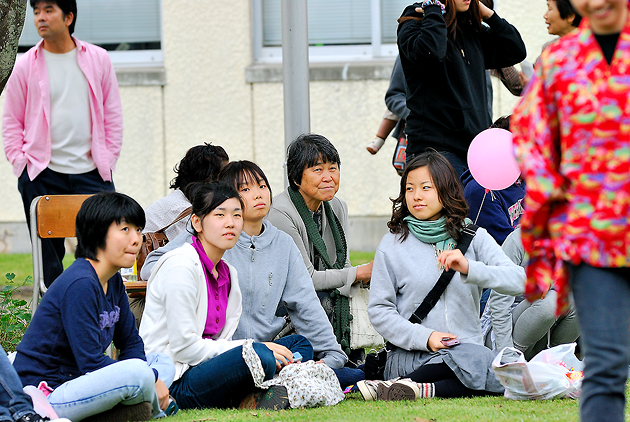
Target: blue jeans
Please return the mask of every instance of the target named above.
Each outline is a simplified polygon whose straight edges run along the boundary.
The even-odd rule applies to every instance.
[[[64,417],[73,420],[81,420],[93,415],[107,411],[119,404],[132,405],[147,402],[152,403],[154,416],[159,415],[161,411],[155,389],[155,376],[153,371],[147,363],[152,363],[153,367],[161,374],[174,376],[174,366],[168,355],[148,355],[148,362],[139,359],[130,359],[118,362],[68,381],[54,389],[52,393],[48,396],[48,400],[59,417]]]
[[[31,397],[23,392],[23,387],[20,379],[17,373],[8,359],[4,350],[0,345],[0,421],[13,421],[20,418],[25,414],[34,412]]]
[[[97,169],[83,174],[62,174],[46,168],[32,182],[25,169],[18,179],[18,189],[21,194],[28,227],[30,232],[30,206],[33,199],[42,195],[73,194],[92,194],[104,191],[115,191],[114,182],[104,182]],[[64,238],[52,238],[50,239],[42,239],[42,256],[44,267],[44,284],[48,287],[63,271],[62,260],[65,254]]]
[[[293,353],[298,352],[302,355],[302,363],[313,359],[313,348],[310,342],[304,337],[300,335],[288,335],[272,342],[284,346],[288,349]]]
[[[242,356],[242,345],[214,357],[198,365],[191,367],[177,380],[172,384],[171,393],[181,409],[200,408],[227,408],[237,406],[244,397],[255,390],[255,385],[251,373]],[[254,350],[260,358],[265,374],[265,381],[274,377],[276,369],[276,361],[272,351],[261,343],[253,343]]]
[[[576,265],[569,265],[570,280],[581,332],[581,344],[583,348],[585,368],[580,401],[580,420],[585,421],[624,421],[625,388],[630,360],[630,268],[598,268],[585,264]]]

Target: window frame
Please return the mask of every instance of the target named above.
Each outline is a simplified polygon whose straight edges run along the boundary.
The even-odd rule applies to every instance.
[[[115,69],[131,70],[136,69],[143,70],[164,68],[164,36],[163,13],[163,0],[158,0],[158,12],[160,40],[160,49],[135,50],[119,51],[107,51],[111,61]],[[32,16],[32,9],[28,3],[27,8]],[[28,10],[25,25],[29,25]],[[34,25],[31,19],[29,24]],[[18,57],[24,54],[20,53]],[[84,41],[81,37],[80,40]]]
[[[309,59],[310,63],[323,62],[368,61],[396,58],[398,51],[396,43],[382,43],[381,12],[381,3],[388,0],[369,0],[371,11],[371,44],[317,46],[309,46]],[[253,64],[277,64],[282,62],[282,47],[263,47],[263,0],[252,0],[253,44]]]

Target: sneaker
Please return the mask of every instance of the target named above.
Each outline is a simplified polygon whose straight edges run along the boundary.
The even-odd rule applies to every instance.
[[[415,400],[421,398],[427,398],[434,397],[435,393],[435,388],[433,383],[418,383],[414,382],[409,379],[404,379],[396,382],[391,385],[388,390],[388,396],[386,400],[392,401],[407,400]]]
[[[384,144],[386,140],[381,138],[377,137],[376,136],[374,140],[370,142],[366,148],[368,152],[369,152],[373,155],[377,153]]]
[[[279,385],[275,385],[267,390],[260,389],[246,396],[241,402],[239,406],[240,409],[252,409],[256,410],[260,409],[277,410],[281,410],[289,408],[290,404],[286,387]]]
[[[391,386],[401,378],[397,378],[392,380],[379,382],[377,389],[377,399],[380,401],[385,401],[389,400],[389,394]]]
[[[152,419],[153,411],[153,405],[149,402],[144,402],[133,405],[127,405],[119,404],[107,411],[83,419],[84,422],[124,422],[128,421],[131,422],[148,421]]]
[[[60,418],[52,420],[51,419],[47,417],[43,417],[38,414],[34,412],[22,416],[21,418],[16,421],[19,422],[72,422],[68,419],[64,418]]]
[[[169,403],[165,411],[163,412],[168,416],[172,416],[176,414],[179,410],[179,408],[175,400],[172,396],[169,396]]]
[[[378,385],[380,381],[366,380],[362,380],[357,382],[356,386],[361,394],[365,401],[373,401],[377,399],[377,391]]]

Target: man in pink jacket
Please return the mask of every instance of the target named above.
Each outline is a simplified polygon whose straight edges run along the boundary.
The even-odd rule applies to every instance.
[[[122,111],[115,73],[108,54],[101,48],[72,37],[77,14],[76,0],[29,0],[34,12],[34,21],[42,41],[19,58],[6,87],[2,129],[5,153],[14,170],[30,230],[29,211],[31,201],[40,194],[85,194],[114,190],[112,175],[122,145]],[[64,239],[43,239],[44,281],[48,287],[63,270]]]

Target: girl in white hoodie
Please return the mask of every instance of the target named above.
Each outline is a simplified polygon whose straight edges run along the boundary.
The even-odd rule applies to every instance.
[[[146,306],[140,329],[146,351],[154,350],[169,354],[175,363],[176,373],[171,393],[181,408],[231,407],[238,404],[247,395],[255,391],[255,380],[271,379],[282,362],[290,360],[289,356],[275,356],[270,343],[256,343],[251,340],[231,340],[242,312],[241,297],[236,270],[222,259],[224,252],[236,245],[243,226],[243,204],[237,191],[224,183],[214,182],[201,186],[194,195],[191,220],[193,231],[192,244],[187,244],[164,255],[155,266],[147,284]]]

